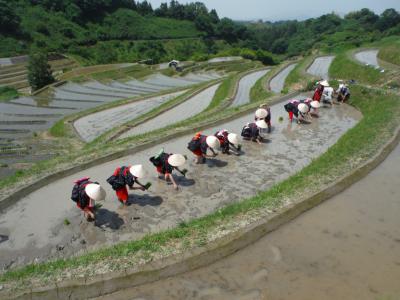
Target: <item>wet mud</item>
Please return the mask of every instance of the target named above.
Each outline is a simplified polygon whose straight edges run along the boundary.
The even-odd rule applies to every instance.
[[[329,300],[346,299],[400,299],[400,191],[398,187],[400,175],[400,145],[382,164],[365,178],[338,195],[264,237],[252,245],[210,266],[150,284],[122,291],[96,299],[111,299],[115,300],[134,299],[152,300],[159,299],[241,299],[298,300],[321,299]]]
[[[213,98],[215,93],[219,86],[219,83],[206,89],[198,94],[175,107],[150,120],[147,121],[131,129],[120,136],[119,139],[127,138],[128,137],[149,132],[154,130],[159,129],[186,119],[191,117],[201,112],[207,108],[211,102]]]
[[[206,215],[226,205],[254,195],[260,190],[264,190],[293,174],[305,166],[335,143],[343,133],[355,125],[361,117],[360,113],[351,107],[344,105],[321,109],[321,116],[308,125],[288,124],[286,117],[284,122],[277,121],[280,116],[287,116],[282,103],[272,106],[273,132],[266,136],[267,140],[261,145],[250,142],[243,142],[243,152],[241,156],[225,156],[221,154],[202,165],[195,165],[192,160],[193,155],[185,148],[193,135],[183,136],[123,158],[96,166],[57,181],[28,195],[0,215],[0,234],[8,236],[8,240],[0,243],[0,265],[3,270],[35,261],[41,261],[51,258],[66,257],[122,241],[138,239],[151,232],[156,232],[176,225],[181,222]],[[150,191],[132,193],[129,207],[121,207],[107,180],[117,166],[137,164],[142,163],[150,172],[149,181],[153,184]],[[102,208],[102,216],[95,224],[84,221],[81,212],[69,198],[74,180],[88,175],[106,188],[107,196]],[[157,179],[157,174],[148,159],[162,148],[169,152],[188,154],[189,160],[186,167],[189,171],[186,178],[180,176],[176,177],[181,190],[176,191],[162,180]],[[204,131],[204,134],[213,134],[222,127],[239,134],[244,123],[253,121],[253,113]],[[63,223],[66,218],[71,224],[67,226]]]
[[[355,54],[355,58],[360,62],[364,64],[373,66],[374,67],[379,67],[378,59],[377,57],[379,50],[368,50],[364,51],[358,52]]]
[[[88,115],[79,119],[74,122],[74,127],[82,139],[87,142],[92,141],[99,136],[109,130],[123,124],[148,112],[152,109],[186,92],[187,91],[181,91],[179,92],[155,97],[131,103],[126,105],[120,106]]]
[[[315,59],[311,66],[307,69],[307,73],[320,78],[323,79],[329,79],[329,68],[331,64],[335,57],[333,56],[325,56],[323,57],[319,57]]]
[[[250,102],[250,93],[251,89],[259,79],[269,72],[271,70],[260,70],[262,71],[257,71],[249,74],[243,77],[239,82],[238,90],[234,100],[233,101],[231,105],[231,107],[239,106]]]
[[[273,92],[277,93],[281,93],[285,83],[285,81],[290,72],[295,68],[297,64],[292,64],[288,66],[276,75],[270,82],[270,88]]]

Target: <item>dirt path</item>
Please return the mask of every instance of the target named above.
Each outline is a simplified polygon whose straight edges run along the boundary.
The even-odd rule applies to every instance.
[[[329,79],[329,68],[332,62],[335,57],[333,56],[323,56],[325,57],[320,57],[316,58],[312,64],[307,70],[308,73],[314,76],[325,79]]]
[[[303,300],[316,299],[334,300],[339,299],[400,299],[400,191],[398,187],[400,175],[400,145],[382,164],[365,178],[334,198],[304,214],[261,239],[254,244],[208,267],[147,285],[118,292],[98,299],[106,300],[141,299],[145,300],[156,299],[267,299]]]
[[[139,134],[141,134],[173,124],[191,117],[201,112],[207,108],[211,102],[213,98],[215,93],[219,86],[219,83],[206,89],[190,99],[154,118],[137,126],[126,132],[119,137],[121,139]]]
[[[114,161],[99,165],[57,181],[32,193],[18,202],[0,216],[0,234],[8,238],[0,244],[0,264],[2,269],[7,267],[21,265],[34,260],[40,261],[47,258],[64,257],[81,253],[87,250],[127,240],[137,239],[150,232],[156,232],[177,224],[183,220],[187,220],[203,216],[223,206],[253,195],[259,190],[264,190],[298,171],[336,142],[343,133],[355,125],[361,116],[359,112],[347,105],[336,106],[332,109],[321,109],[321,117],[309,125],[300,126],[296,124],[288,125],[287,121],[280,123],[276,120],[281,116],[286,116],[282,103],[272,106],[273,131],[268,137],[268,142],[262,145],[245,142],[243,147],[244,153],[241,157],[220,155],[205,165],[193,165],[191,153],[185,148],[192,135],[188,135]],[[151,191],[135,193],[130,200],[132,205],[125,208],[121,208],[111,188],[105,181],[117,166],[141,163],[152,172],[149,179],[153,184]],[[98,181],[106,188],[107,197],[103,207],[99,211],[97,220],[95,224],[84,222],[80,211],[69,198],[73,181],[86,175]],[[147,159],[159,150],[163,146],[167,151],[188,154],[190,160],[186,166],[189,170],[187,178],[177,177],[181,188],[178,192],[156,178],[156,172]],[[235,132],[239,132],[245,123],[253,120],[253,113],[229,122],[220,126],[206,130],[204,134],[212,134],[222,127]],[[72,223],[68,226],[64,225],[64,218]]]
[[[250,102],[250,93],[251,89],[259,79],[269,72],[271,70],[267,69],[269,70],[263,70],[254,72],[249,74],[245,76],[240,80],[238,90],[236,96],[231,105],[233,107],[242,105],[247,103]]]
[[[295,68],[297,64],[292,64],[288,66],[276,75],[270,82],[270,88],[273,92],[277,93],[281,93],[285,83],[285,81],[290,72]]]
[[[356,59],[360,62],[364,64],[367,64],[375,67],[379,67],[378,59],[377,57],[379,50],[364,50],[366,51],[361,51],[356,53],[355,56]]]
[[[123,124],[148,112],[152,109],[186,92],[186,90],[174,93],[154,97],[140,101],[138,101],[125,105],[120,106],[88,115],[79,119],[74,122],[74,127],[83,140],[87,142],[92,141],[99,136],[109,130]]]

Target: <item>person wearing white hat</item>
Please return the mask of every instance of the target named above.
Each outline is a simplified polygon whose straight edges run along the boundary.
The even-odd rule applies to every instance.
[[[334,90],[333,88],[329,86],[325,86],[323,92],[322,98],[322,102],[330,105],[331,107],[333,104],[333,96]]]
[[[344,83],[340,83],[339,86],[338,90],[336,91],[337,95],[337,100],[339,103],[343,103],[347,101],[350,97],[351,93],[350,94],[350,90]]]
[[[218,139],[214,136],[206,136],[201,134],[203,133],[199,132],[195,134],[195,135],[189,143],[187,148],[196,156],[195,162],[198,164],[201,163],[205,163],[207,157],[213,157],[217,156],[217,154],[214,149],[218,148],[219,144]],[[208,155],[207,152],[208,148],[212,153],[212,155]]]
[[[180,154],[169,154],[164,152],[163,148],[157,155],[153,156],[149,159],[153,164],[155,166],[159,176],[159,178],[163,178],[167,181],[170,180],[176,190],[179,188],[172,174],[173,170],[175,169],[184,176],[186,176],[187,171],[186,169],[180,170],[179,167],[183,165],[186,161],[186,157]]]
[[[237,135],[233,133],[230,133],[225,129],[222,130],[218,131],[215,133],[215,137],[219,140],[221,149],[223,154],[231,154],[230,150],[231,151],[238,155],[239,154],[241,150],[241,146],[239,143],[239,139]]]
[[[262,137],[260,134],[260,129],[263,129],[268,128],[268,124],[263,120],[258,120],[258,121],[251,123],[247,123],[242,129],[241,135],[244,139],[249,140],[251,140],[260,144],[262,143]]]
[[[289,121],[292,122],[293,120],[293,116],[295,116],[297,120],[297,123],[306,122],[307,122],[307,118],[310,108],[306,103],[301,103],[301,101],[296,99],[293,99],[288,103],[284,105],[285,110],[288,112],[289,116]]]
[[[271,120],[271,110],[268,104],[262,104],[258,107],[260,108],[255,112],[255,121],[261,120],[262,119],[267,123],[268,127],[268,133],[270,133],[272,129]]]
[[[127,186],[128,186],[130,190],[141,190],[143,191],[148,189],[151,185],[151,183],[147,183],[146,185],[142,185],[138,180],[139,179],[145,177],[147,172],[145,170],[142,165],[136,165],[132,166],[123,166],[116,168],[112,176],[110,176],[107,180],[115,191],[118,199],[121,204],[127,205],[129,196]],[[134,186],[135,182],[138,186]]]
[[[312,100],[317,101],[321,101],[321,100],[323,93],[324,89],[324,85],[326,81],[319,81],[313,95]]]
[[[105,199],[106,194],[103,188],[96,182],[92,182],[89,177],[84,177],[74,182],[74,186],[72,191],[71,198],[83,212],[85,217],[87,221],[95,221],[95,201],[101,201]]]

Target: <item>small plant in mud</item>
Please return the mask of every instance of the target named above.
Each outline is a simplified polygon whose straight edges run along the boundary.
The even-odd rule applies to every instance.
[[[65,225],[67,226],[71,224],[69,220],[68,219],[64,219],[64,225]]]
[[[283,122],[284,119],[281,115],[278,119],[279,122]]]
[[[8,166],[8,164],[2,163],[0,163],[0,168],[7,168]]]

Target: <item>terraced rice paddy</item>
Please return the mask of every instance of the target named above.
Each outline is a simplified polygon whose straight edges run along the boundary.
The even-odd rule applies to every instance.
[[[379,50],[367,50],[358,52],[355,54],[355,58],[360,62],[364,64],[373,66],[374,67],[380,67],[378,61],[377,55],[378,55]]]
[[[277,93],[281,93],[285,83],[285,81],[290,72],[295,68],[297,64],[291,64],[285,68],[274,77],[272,79],[270,82],[270,88],[273,92]]]
[[[355,125],[361,116],[357,110],[346,105],[336,106],[332,108],[321,108],[319,119],[314,119],[312,124],[306,125],[289,124],[285,122],[278,122],[278,117],[286,115],[282,103],[271,106],[273,130],[264,144],[260,145],[250,142],[244,142],[242,156],[225,156],[221,154],[204,165],[195,165],[189,161],[187,178],[177,177],[181,191],[175,191],[163,181],[157,180],[154,168],[148,160],[150,156],[158,152],[161,147],[165,147],[166,151],[187,154],[191,159],[192,155],[185,147],[193,135],[186,135],[135,153],[135,154],[99,165],[59,180],[30,194],[8,209],[6,213],[0,216],[0,233],[8,236],[8,240],[0,244],[0,263],[2,267],[20,265],[38,258],[39,260],[57,257],[67,257],[88,250],[122,241],[140,238],[150,232],[155,232],[173,226],[182,221],[203,216],[225,205],[253,195],[259,190],[264,190],[298,171],[331,146],[347,130]],[[153,184],[150,190],[146,192],[135,191],[130,199],[131,206],[121,209],[114,193],[105,180],[117,166],[141,163],[152,172],[149,179]],[[98,181],[106,188],[107,197],[94,225],[82,221],[81,212],[69,198],[73,181],[84,176],[88,176]],[[253,113],[205,130],[204,134],[214,134],[218,129],[225,128],[233,132],[239,132],[244,124],[254,119]],[[66,227],[62,222],[66,218],[72,223]],[[56,250],[59,243],[64,246],[62,251]],[[21,222],[26,226],[18,226]],[[242,181],[245,173],[246,180]],[[37,215],[43,216],[38,220]]]
[[[208,74],[192,74],[186,78],[174,78],[159,74],[155,74],[143,81],[132,79],[126,82],[113,81],[109,83],[103,83],[96,81],[92,81],[80,84],[71,82],[48,89],[36,96],[16,98],[6,103],[0,103],[0,131],[1,137],[9,139],[16,143],[22,143],[31,138],[39,132],[47,130],[56,122],[65,116],[123,99],[139,97],[154,93],[158,93],[172,89],[188,87],[203,82],[212,80],[220,76],[213,73]],[[83,121],[77,123],[78,132],[86,141],[90,141],[115,125],[119,125],[148,111],[181,93],[179,92],[143,101],[138,104],[134,104],[123,113],[119,112],[114,116],[106,113],[100,118],[104,123],[100,125],[91,123],[90,116],[87,124]],[[11,174],[4,169],[12,169],[16,162],[6,157],[2,157],[0,152],[2,165],[7,165],[0,173],[0,177],[4,174]],[[29,162],[29,154],[33,157],[34,153],[29,153],[23,161],[24,163]],[[118,110],[112,110],[113,114]],[[83,129],[79,130],[81,124]]]
[[[126,138],[132,136],[149,132],[153,130],[159,129],[178,122],[189,118],[201,112],[206,109],[211,102],[215,93],[219,86],[219,84],[217,84],[201,92],[197,95],[177,106],[156,117],[137,126],[122,134],[119,138],[120,139]]]
[[[257,71],[249,74],[243,77],[239,82],[238,90],[236,95],[231,105],[231,107],[239,106],[250,102],[250,93],[251,89],[259,79],[269,72],[271,70],[260,70],[262,71]]]
[[[312,64],[307,70],[308,73],[319,78],[324,79],[329,79],[329,68],[332,62],[333,62],[334,56],[323,56],[325,57],[320,57],[316,58]]]

